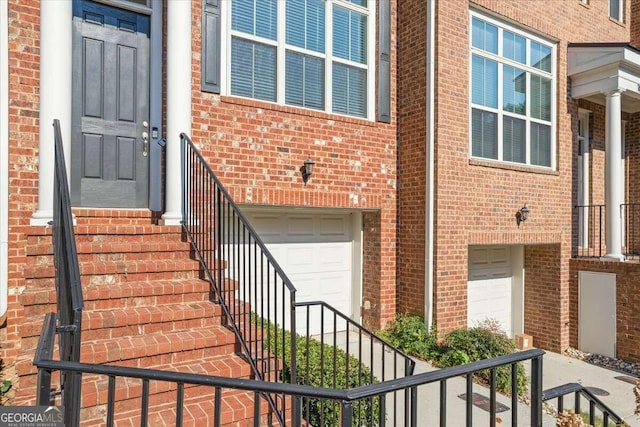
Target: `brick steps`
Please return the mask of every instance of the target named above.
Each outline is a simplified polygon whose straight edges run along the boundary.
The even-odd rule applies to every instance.
[[[194,302],[210,301],[210,286],[208,282],[202,280],[184,279],[175,279],[171,280],[160,280],[149,282],[129,282],[121,283],[116,286],[111,286],[83,284],[84,311],[146,306],[155,306],[173,303],[182,304]],[[49,312],[50,305],[55,303],[56,294],[53,288],[45,289],[28,289],[21,296],[21,303],[29,313],[42,314]]]
[[[250,366],[237,352],[239,348],[235,335],[224,324],[223,309],[214,303],[210,283],[201,279],[200,264],[192,258],[191,247],[184,241],[180,228],[154,225],[152,214],[142,211],[109,211],[112,217],[100,210],[74,209],[77,223],[75,229],[84,301],[82,328],[81,362],[129,367],[148,368],[248,379],[253,375]],[[19,376],[19,391],[16,402],[33,405],[36,391],[36,370],[31,364],[45,313],[56,311],[55,273],[51,229],[30,228],[26,246],[25,289],[19,297],[24,309],[25,322],[19,328],[22,356],[15,366]],[[107,378],[84,374],[82,389],[82,425],[104,425],[106,421]],[[141,380],[118,378],[116,386],[116,425],[139,425],[142,390]],[[200,426],[212,423],[214,399],[212,387],[185,386],[184,425]],[[150,381],[150,425],[175,425],[176,385],[164,382]],[[252,426],[253,405],[253,392],[225,390],[223,394],[223,426]],[[234,303],[234,295],[232,291],[226,293],[236,311],[246,311],[244,305]],[[267,425],[268,404],[263,400],[261,425]],[[270,356],[265,356],[265,363],[272,364]]]

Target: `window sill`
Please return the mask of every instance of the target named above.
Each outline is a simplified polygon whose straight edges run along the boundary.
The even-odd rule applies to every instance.
[[[469,158],[469,165],[474,166],[486,167],[522,172],[540,174],[544,175],[559,176],[559,172],[556,170],[552,170],[547,168],[509,163],[502,162],[491,160],[487,160],[475,158]]]
[[[362,118],[350,117],[337,114],[332,114],[320,111],[298,107],[281,105],[271,102],[226,95],[220,95],[221,102],[238,105],[258,108],[270,111],[275,111],[293,114],[303,116],[348,123],[373,127],[385,123],[381,123]]]

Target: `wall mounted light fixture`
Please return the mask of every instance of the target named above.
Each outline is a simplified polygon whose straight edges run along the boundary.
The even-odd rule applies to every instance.
[[[518,227],[520,223],[526,221],[528,217],[529,212],[530,212],[526,204],[524,204],[524,206],[517,211],[515,217],[516,215],[516,220]]]
[[[307,182],[312,174],[313,172],[313,168],[315,164],[309,156],[304,162],[303,164],[300,168],[300,173],[301,171],[303,181],[306,187]]]

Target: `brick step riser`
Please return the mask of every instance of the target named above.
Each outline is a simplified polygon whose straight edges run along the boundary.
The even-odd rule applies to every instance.
[[[107,252],[83,253],[79,252],[78,257],[78,261],[81,267],[85,264],[98,263],[121,262],[136,263],[148,261],[166,260],[177,261],[181,260],[188,261],[193,261],[189,248],[171,248],[164,252],[158,250],[148,251],[141,251]],[[54,267],[54,259],[53,255],[38,255],[27,257],[27,268],[40,267]]]
[[[182,245],[178,246],[166,245],[163,251],[149,248],[123,247],[110,247],[114,250],[101,250],[95,247],[96,251],[78,251],[78,262],[80,265],[98,262],[128,262],[155,261],[159,259],[176,261],[175,260],[195,261],[191,254],[191,249]],[[52,253],[27,256],[27,267],[50,267],[54,266],[54,261]]]
[[[99,306],[91,307],[91,305],[103,301],[113,300],[117,301],[122,300],[148,301],[153,304],[181,301],[181,295],[187,297],[181,302],[197,301],[196,295],[204,296],[209,300],[211,296],[211,285],[206,281],[198,279],[189,279],[185,280],[170,280],[151,282],[144,282],[136,283],[131,281],[117,286],[105,286],[101,285],[93,286],[83,283],[83,297],[85,304],[85,308],[99,308]],[[20,298],[20,302],[24,307],[40,305],[55,304],[56,300],[55,283],[53,278],[49,279],[30,279],[26,281],[27,288]],[[113,308],[112,304],[103,308]]]
[[[134,240],[130,239],[121,241],[116,241],[109,239],[105,241],[92,242],[77,242],[76,247],[78,255],[89,254],[131,253],[141,252],[142,253],[155,252],[164,254],[167,252],[177,251],[191,253],[191,244],[171,239],[171,237],[163,236],[163,238],[158,238],[155,242],[148,239]],[[53,249],[51,241],[46,243],[26,245],[26,253],[29,258],[34,257],[53,256]]]
[[[185,387],[185,396],[183,410],[183,426],[191,426],[213,425],[214,403],[214,392],[212,387]],[[254,425],[253,418],[254,414],[253,393],[232,393],[229,398],[225,398],[225,391],[223,391],[221,419],[223,426],[249,427]],[[176,395],[174,390],[162,393],[154,394],[149,396],[149,425],[175,425],[175,407]],[[132,425],[140,425],[141,397],[122,401],[116,401],[114,406],[116,415],[114,420],[116,425]],[[81,418],[85,421],[104,419],[106,415],[106,403],[97,406],[83,409]],[[263,399],[260,404],[259,425],[264,426],[271,425],[268,415],[270,411],[267,401]]]
[[[175,232],[143,234],[118,234],[113,232],[109,229],[105,228],[102,233],[80,234],[75,235],[76,246],[78,250],[83,247],[87,247],[103,245],[135,244],[136,245],[165,244],[177,244],[190,245],[180,233]],[[37,253],[41,250],[47,250],[52,253],[53,239],[51,233],[43,235],[31,235],[27,236],[27,249],[30,249]]]
[[[172,268],[168,266],[153,269],[152,266],[145,267],[147,271],[133,271],[130,269],[122,267],[116,270],[114,266],[101,274],[95,272],[87,273],[80,272],[80,278],[83,288],[87,286],[109,286],[124,283],[149,282],[156,281],[201,279],[201,275],[198,266],[194,264],[189,266],[180,266],[180,268]],[[27,286],[33,289],[54,289],[53,267],[42,274],[38,275],[30,275],[26,281]]]
[[[88,262],[80,263],[79,268],[81,277],[108,275],[122,275],[127,276],[143,273],[151,273],[166,272],[166,273],[187,271],[194,272],[199,272],[200,266],[197,261],[188,259],[172,259],[165,261],[156,258],[134,262],[113,261],[105,262]],[[24,270],[24,275],[25,279],[32,279],[55,278],[55,269],[53,265],[48,266],[27,266]]]
[[[220,343],[212,343],[201,348],[181,350],[175,350],[167,353],[137,356],[135,353],[119,354],[103,352],[90,354],[86,352],[81,353],[80,362],[88,363],[106,364],[139,368],[150,368],[161,369],[172,364],[180,365],[189,362],[196,363],[207,358],[222,356],[236,357],[238,356],[229,356],[234,354],[234,343],[222,339]],[[19,387],[22,391],[23,388],[34,387],[37,381],[37,369],[32,363],[33,359],[16,362],[16,371],[20,379]],[[212,375],[237,377],[234,375],[250,376],[250,366],[246,363],[241,369],[237,365],[232,368],[220,366],[221,370],[212,373]],[[125,360],[118,359],[124,356]]]

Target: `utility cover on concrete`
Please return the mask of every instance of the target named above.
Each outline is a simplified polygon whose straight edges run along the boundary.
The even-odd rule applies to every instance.
[[[585,387],[586,389],[594,395],[599,396],[609,396],[610,394],[609,392],[601,388],[595,387]]]
[[[490,411],[490,399],[487,397],[480,394],[476,392],[472,392],[472,404],[488,412]],[[496,413],[504,412],[509,410],[510,408],[505,405],[500,403],[501,402],[496,402]],[[461,394],[457,396],[466,402],[466,393]]]
[[[617,376],[614,378],[625,382],[626,382],[630,384],[636,385],[637,383],[640,379],[635,377],[629,376]]]

